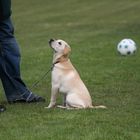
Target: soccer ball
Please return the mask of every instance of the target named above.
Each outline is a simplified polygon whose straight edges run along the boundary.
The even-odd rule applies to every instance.
[[[122,40],[118,43],[117,48],[118,52],[122,55],[130,55],[135,53],[137,48],[136,45],[136,43],[131,39],[124,39]]]

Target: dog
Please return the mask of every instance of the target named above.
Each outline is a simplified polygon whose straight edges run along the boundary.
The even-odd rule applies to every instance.
[[[87,88],[81,79],[78,73],[72,64],[69,58],[69,53],[70,55],[71,50],[70,46],[63,40],[58,39],[50,39],[49,44],[49,46],[53,49],[54,53],[53,58],[53,62],[52,79],[52,83],[51,96],[50,103],[47,108],[52,108],[56,106],[56,99],[59,92],[63,93],[64,97],[64,105],[58,105],[57,107],[61,108],[72,109],[92,108],[106,108],[105,106],[101,105],[97,106],[93,106],[91,97]]]

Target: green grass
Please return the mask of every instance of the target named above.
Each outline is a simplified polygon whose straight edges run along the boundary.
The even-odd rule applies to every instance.
[[[49,38],[60,38],[65,40],[72,46],[71,60],[74,65],[80,74],[84,82],[87,86],[91,94],[93,101],[93,103],[106,105],[109,109],[105,110],[94,110],[90,109],[84,110],[71,110],[71,111],[56,109],[48,110],[43,108],[49,104],[49,102],[51,87],[51,79],[50,74],[32,91],[46,98],[46,103],[32,104],[20,104],[10,105],[6,104],[8,110],[4,113],[0,114],[0,139],[9,140],[92,140],[140,140],[140,55],[139,48],[135,56],[121,57],[116,51],[116,46],[119,41],[124,38],[133,38],[140,47],[140,20],[139,16],[140,10],[140,1],[136,0],[99,0],[63,0],[59,1],[43,0],[13,0],[13,20],[15,27],[16,36],[21,48],[22,57],[21,66],[22,77],[29,87],[45,73],[50,67],[52,59],[52,51],[49,47],[48,42]],[[1,85],[0,96],[0,102],[6,101]],[[61,98],[59,98],[57,103],[61,103]]]

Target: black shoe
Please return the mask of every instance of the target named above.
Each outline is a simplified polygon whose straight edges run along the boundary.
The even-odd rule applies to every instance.
[[[30,103],[41,102],[45,102],[45,99],[43,97],[36,95],[31,92],[30,92],[29,96],[25,99],[17,99],[13,101],[9,101],[7,102],[11,104],[14,103]]]
[[[17,100],[9,101],[8,102],[9,104],[20,103],[26,103],[26,100],[24,99],[15,99]]]
[[[31,92],[27,99],[26,98],[26,102],[30,103],[33,102],[45,102],[45,99],[43,97],[36,95],[35,95]]]
[[[5,111],[6,109],[6,107],[2,105],[0,105],[0,113]]]

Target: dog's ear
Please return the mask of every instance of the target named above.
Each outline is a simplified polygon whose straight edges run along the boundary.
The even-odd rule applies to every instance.
[[[64,51],[64,55],[66,56],[71,52],[71,48],[69,46],[65,46]]]

